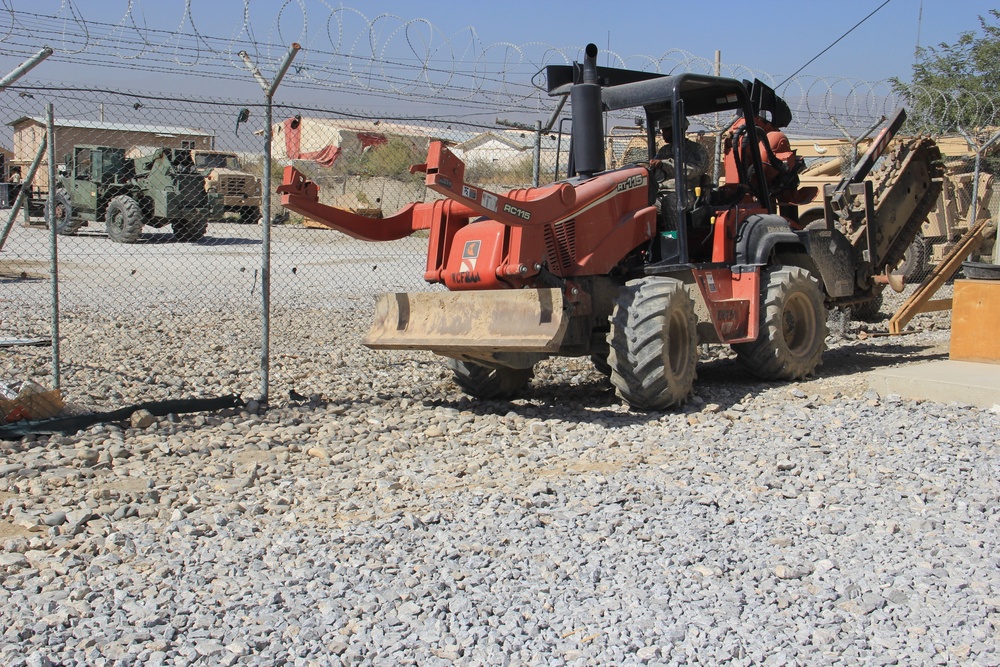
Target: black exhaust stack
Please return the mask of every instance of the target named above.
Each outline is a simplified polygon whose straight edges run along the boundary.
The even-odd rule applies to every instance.
[[[572,138],[574,167],[578,175],[587,178],[605,170],[604,141],[602,111],[601,87],[598,82],[597,63],[598,48],[592,43],[586,46],[582,72],[582,82],[572,86],[570,94],[572,113]]]

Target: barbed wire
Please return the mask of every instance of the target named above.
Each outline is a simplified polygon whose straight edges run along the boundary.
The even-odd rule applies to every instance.
[[[247,51],[264,71],[274,71],[293,41],[303,46],[281,87],[302,91],[338,91],[369,100],[373,107],[385,99],[449,107],[440,117],[506,112],[541,113],[555,106],[544,91],[544,66],[581,60],[582,46],[560,47],[544,43],[484,42],[471,25],[449,35],[425,18],[407,19],[387,12],[370,17],[358,9],[316,0],[285,0],[276,6],[253,0],[226,6],[198,4],[191,0],[178,3],[174,22],[162,17],[158,26],[151,25],[137,0],[128,0],[121,17],[114,21],[100,20],[108,10],[74,0],[62,0],[55,14],[40,14],[32,8],[15,8],[16,0],[0,0],[0,41],[10,56],[29,56],[46,42],[56,50],[54,60],[80,65],[175,74],[240,81],[249,79],[239,51]],[[888,82],[799,75],[780,86],[778,91],[791,105],[797,131],[840,136],[843,129],[858,134],[902,104],[918,102],[925,114],[922,125],[947,125],[946,119],[961,119],[966,125],[989,126],[997,124],[998,105],[994,95],[984,93],[957,96],[931,91],[910,91],[905,97]],[[715,73],[715,61],[674,48],[658,56],[601,51],[601,65],[669,74],[682,72]],[[774,75],[741,64],[721,63],[720,75],[741,79],[758,79],[777,87]],[[202,26],[233,25],[229,36],[209,34]],[[257,25],[268,25],[266,33],[258,37]]]

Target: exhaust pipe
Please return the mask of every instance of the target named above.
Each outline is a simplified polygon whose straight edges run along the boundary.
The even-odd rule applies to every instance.
[[[570,93],[572,109],[572,129],[573,155],[576,171],[581,177],[590,178],[596,173],[605,171],[604,140],[602,112],[601,87],[598,82],[597,63],[598,47],[592,43],[586,46],[582,75],[582,82],[573,86]]]

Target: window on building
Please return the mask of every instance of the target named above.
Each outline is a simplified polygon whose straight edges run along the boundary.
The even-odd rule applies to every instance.
[[[181,140],[181,149],[186,150],[190,150],[195,149],[197,143],[193,140]]]

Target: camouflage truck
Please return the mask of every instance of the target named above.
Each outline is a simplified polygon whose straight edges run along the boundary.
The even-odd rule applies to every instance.
[[[194,164],[204,176],[206,191],[220,195],[224,213],[236,214],[240,223],[255,223],[260,219],[261,196],[261,180],[256,176],[242,170],[237,155],[232,152],[209,150],[191,150],[191,156]]]
[[[56,183],[54,221],[58,234],[70,235],[92,222],[104,219],[108,237],[113,241],[121,243],[137,243],[145,226],[159,228],[169,224],[176,238],[182,241],[197,241],[205,236],[209,220],[220,217],[221,211],[217,196],[206,192],[203,178],[192,162],[189,150],[159,148],[148,154],[130,158],[122,148],[78,144],[65,159],[65,166]]]

